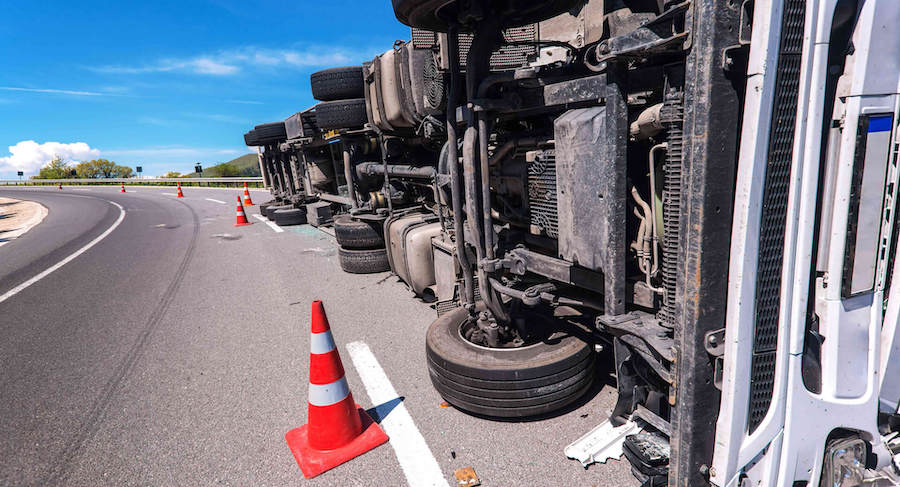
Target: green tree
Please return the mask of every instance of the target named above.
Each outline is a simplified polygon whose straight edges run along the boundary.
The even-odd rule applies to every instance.
[[[132,168],[125,166],[115,165],[113,170],[111,174],[113,178],[129,178],[134,177],[134,172]]]
[[[72,177],[71,172],[72,169],[68,163],[59,156],[57,155],[45,166],[40,170],[38,175],[33,177],[33,179],[67,179]]]
[[[79,163],[75,168],[78,178],[129,178],[134,176],[134,172],[131,167],[117,165],[115,162],[104,159],[98,159]]]
[[[84,179],[96,178],[101,177],[97,168],[93,161],[86,161],[77,164],[75,168],[77,177]]]
[[[163,178],[179,178],[183,176],[177,171],[169,171],[162,175]]]

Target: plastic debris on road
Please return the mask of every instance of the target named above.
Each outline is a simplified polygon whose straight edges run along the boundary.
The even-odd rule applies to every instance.
[[[643,428],[631,419],[621,426],[615,427],[608,419],[602,423],[564,449],[565,455],[569,458],[577,460],[585,467],[593,463],[605,463],[608,459],[618,458],[623,455],[623,446],[626,436],[640,432]]]

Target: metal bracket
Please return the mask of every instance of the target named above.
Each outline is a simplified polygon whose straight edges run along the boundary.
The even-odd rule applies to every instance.
[[[617,336],[626,335],[633,335],[643,341],[651,349],[669,363],[675,361],[674,342],[669,335],[669,330],[661,325],[653,316],[646,313],[636,311],[617,316],[601,315],[596,318],[595,324],[606,328]]]
[[[618,57],[641,57],[681,49],[689,38],[690,32],[686,30],[677,33],[675,20],[681,14],[688,10],[691,2],[685,1],[670,8],[651,21],[629,33],[600,42],[596,48],[596,55],[598,63]]]
[[[707,352],[714,357],[720,357],[724,356],[725,328],[721,328],[719,329],[710,331],[705,334],[704,343]]]

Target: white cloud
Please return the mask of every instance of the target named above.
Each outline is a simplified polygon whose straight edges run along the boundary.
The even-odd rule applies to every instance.
[[[230,100],[224,100],[225,103],[241,104],[252,105],[262,105],[265,103],[260,101],[246,100],[232,99],[228,99]]]
[[[0,158],[0,170],[24,171],[27,175],[36,173],[56,156],[73,161],[81,161],[100,157],[100,151],[90,147],[87,143],[81,142],[70,143],[48,142],[39,144],[32,140],[22,141],[13,146],[9,146],[10,156]]]
[[[110,93],[105,93],[85,91],[68,90],[58,89],[42,89],[32,88],[14,87],[0,86],[0,90],[7,91],[52,94],[60,94],[82,96],[116,96]]]
[[[377,52],[367,49],[358,49],[311,46],[303,50],[289,49],[268,49],[252,47],[221,51],[190,58],[172,58],[162,59],[156,62],[140,66],[114,65],[88,68],[98,72],[128,74],[171,72],[184,72],[196,74],[219,76],[233,75],[249,68],[259,67],[268,68],[279,67],[298,68],[325,67],[344,64],[355,64],[373,56]]]

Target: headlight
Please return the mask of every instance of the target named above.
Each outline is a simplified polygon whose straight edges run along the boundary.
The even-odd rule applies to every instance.
[[[832,442],[826,452],[822,481],[820,485],[830,487],[854,487],[863,485],[867,476],[866,460],[868,452],[868,446],[864,440],[857,438],[848,438]]]

